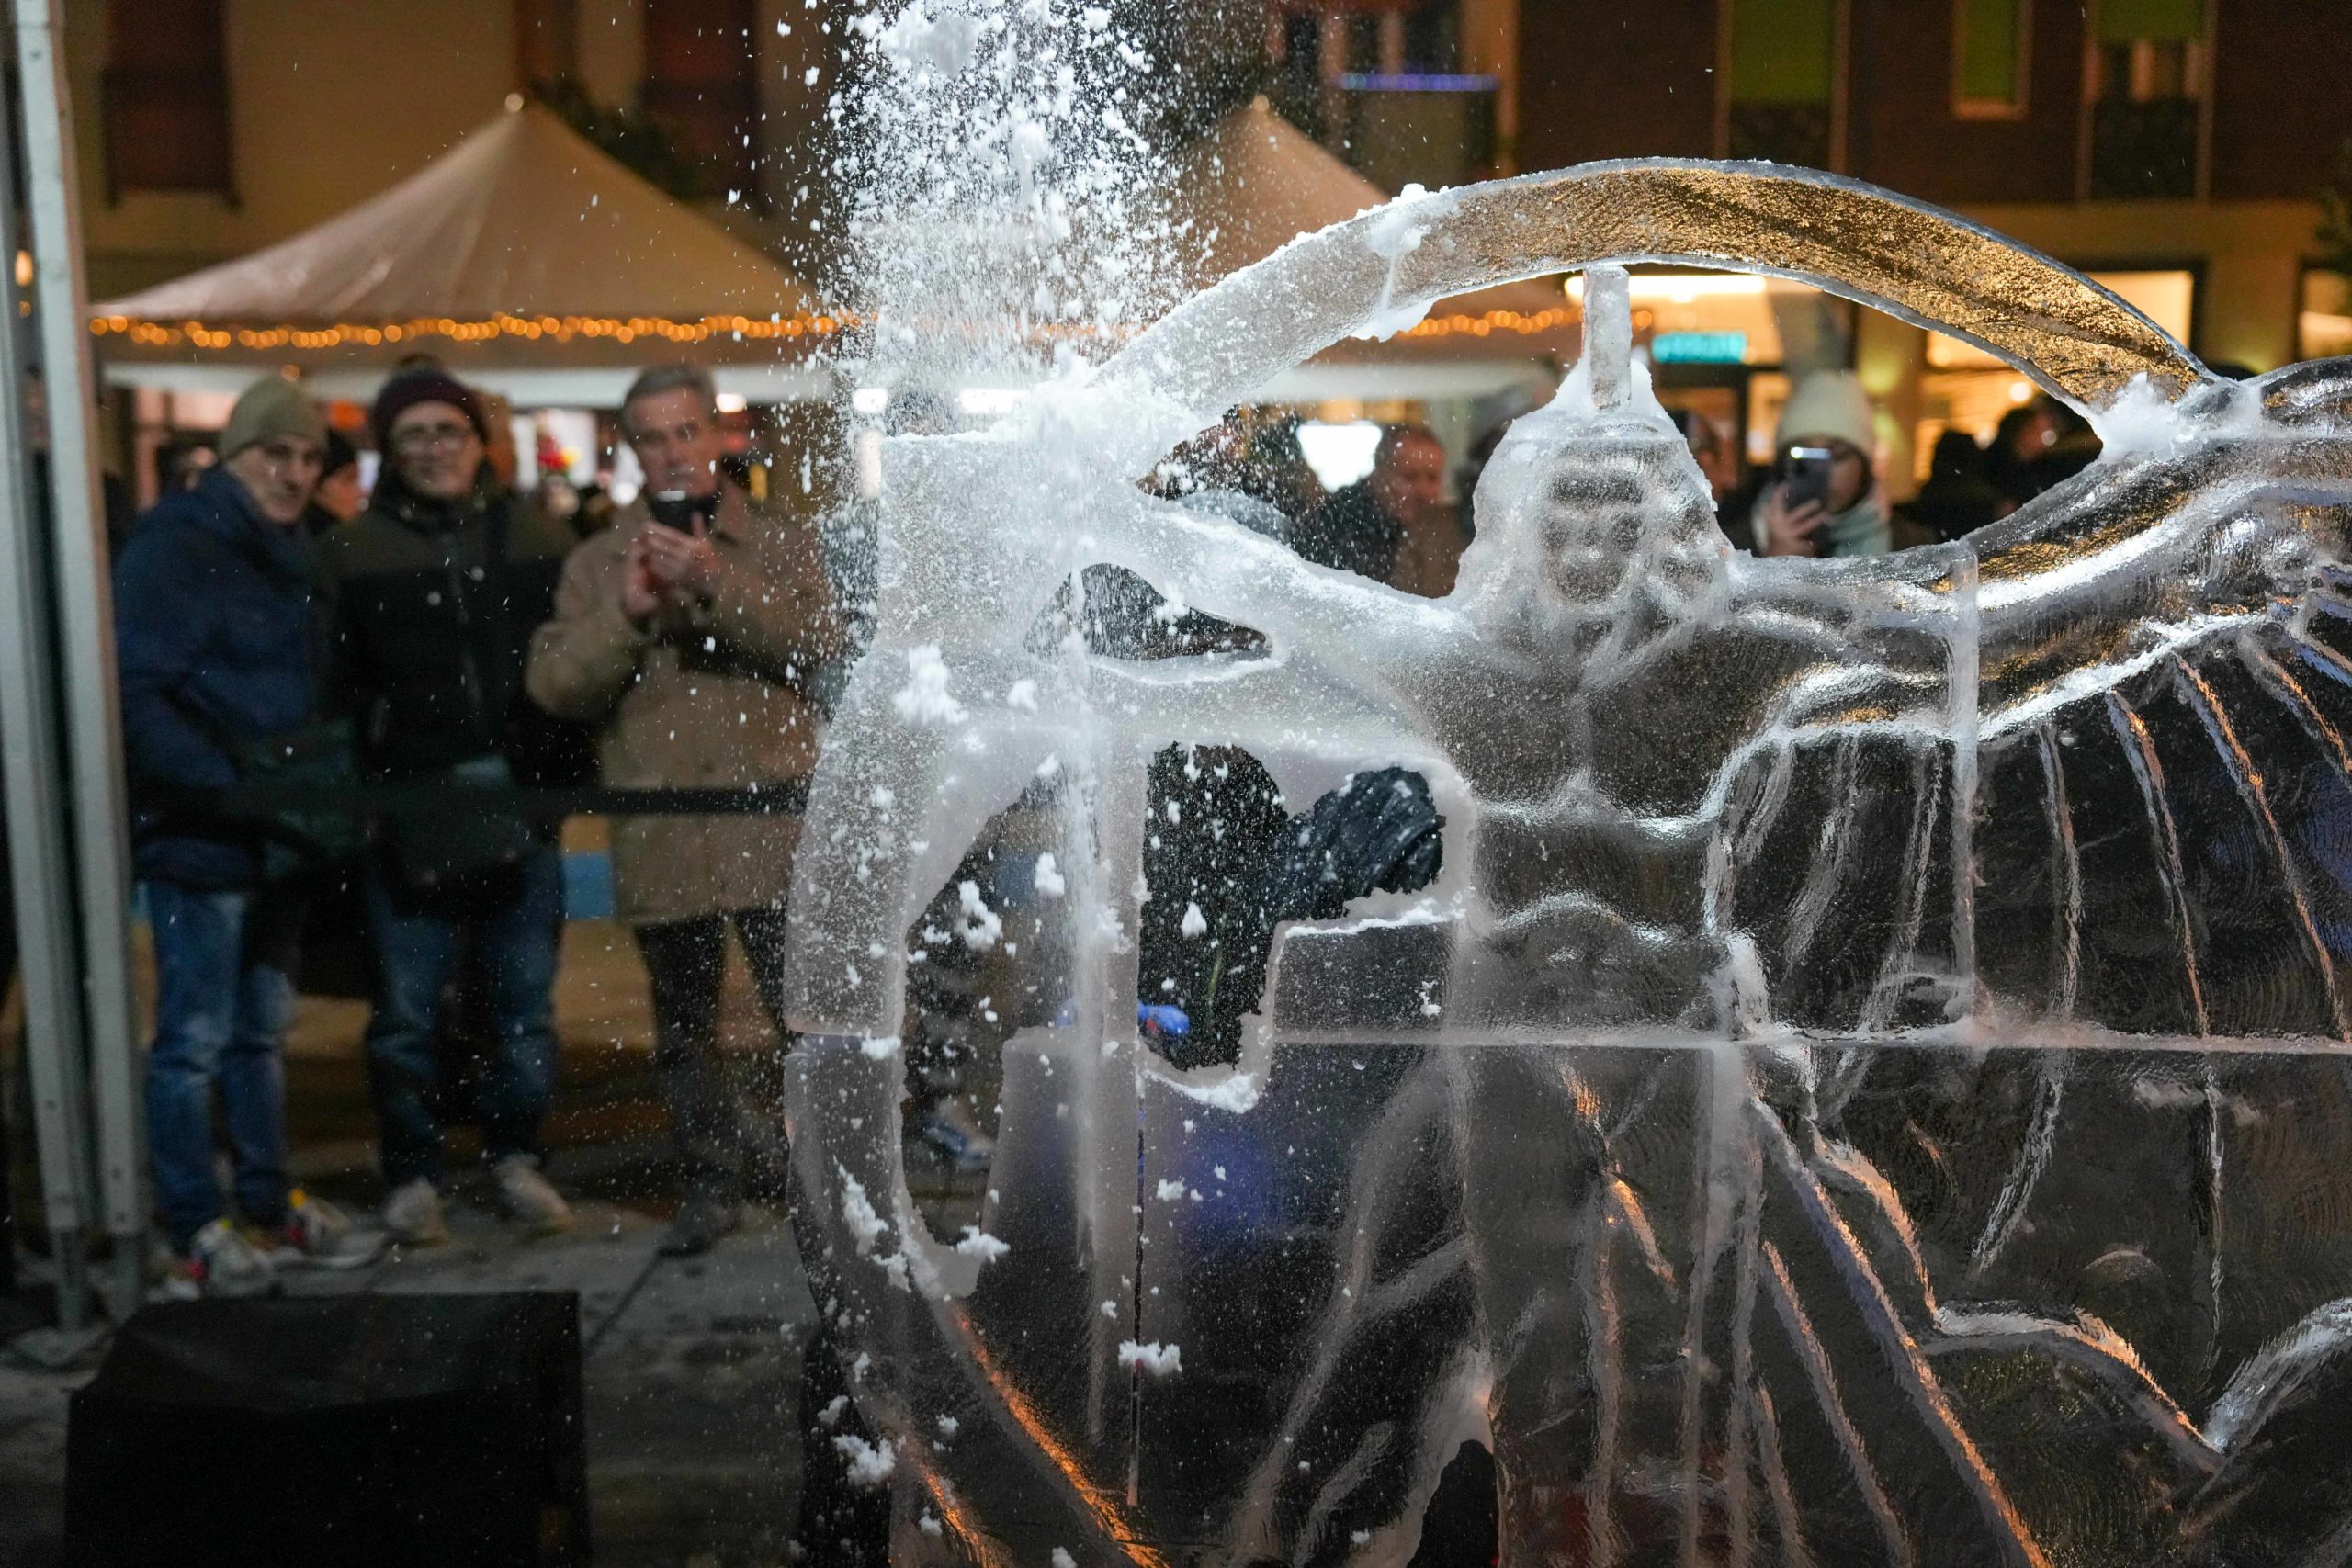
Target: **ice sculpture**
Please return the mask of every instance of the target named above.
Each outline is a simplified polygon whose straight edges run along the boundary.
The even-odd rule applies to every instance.
[[[851,682],[815,786],[796,894],[794,1137],[820,1303],[859,1352],[856,1398],[888,1446],[867,1472],[896,1493],[900,1562],[1405,1563],[1444,1464],[1470,1439],[1495,1455],[1506,1563],[2334,1562],[2352,1527],[2339,1348],[2352,1314],[2352,1100],[2338,961],[2352,935],[2346,542],[2352,367],[2337,361],[2229,385],[2088,280],[1955,218],[1849,181],[1763,164],[1606,164],[1402,201],[1302,241],[1173,311],[1095,373],[1047,385],[991,432],[888,445],[877,642]],[[1868,561],[1754,560],[1723,545],[1700,474],[1629,356],[1623,262],[1744,267],[1793,276],[1984,344],[2098,420],[2108,454],[2090,472],[1962,544]],[[1451,597],[1430,603],[1311,566],[1248,529],[1146,496],[1136,477],[1253,387],[1340,337],[1471,287],[1586,268],[1588,351],[1555,402],[1518,422],[1477,488],[1477,537]],[[1438,882],[1283,932],[1257,1031],[1238,1066],[1180,1073],[1141,1046],[1135,1029],[1146,762],[1185,741],[1245,745],[1302,804],[1359,770],[1401,763],[1426,777],[1446,823]],[[1067,1007],[1006,1047],[1001,1141],[984,1224],[953,1246],[927,1235],[899,1169],[899,1032],[912,925],[987,818],[1044,777],[1060,803],[1046,940],[1066,956]],[[1129,568],[1170,598],[1262,633],[1258,650],[1134,665],[1036,633],[1042,613],[1096,562]],[[1014,940],[982,887],[967,886],[960,941]]]

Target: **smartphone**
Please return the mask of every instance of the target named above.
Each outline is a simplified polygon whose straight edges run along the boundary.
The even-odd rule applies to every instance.
[[[659,525],[682,533],[692,533],[695,518],[701,517],[707,529],[713,521],[716,508],[716,497],[692,495],[683,491],[648,492],[647,501],[651,520]]]
[[[1828,447],[1792,446],[1785,452],[1782,467],[1782,483],[1785,504],[1792,510],[1811,502],[1826,504],[1830,488],[1834,454]]]

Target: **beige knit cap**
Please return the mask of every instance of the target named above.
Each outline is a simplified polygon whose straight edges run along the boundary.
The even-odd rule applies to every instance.
[[[254,382],[238,398],[221,434],[218,449],[222,459],[230,458],[247,447],[280,436],[302,436],[323,446],[327,424],[316,406],[296,384],[274,374]]]

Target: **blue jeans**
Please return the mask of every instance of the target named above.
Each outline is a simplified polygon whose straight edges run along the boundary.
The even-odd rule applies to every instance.
[[[302,912],[300,900],[266,891],[197,892],[163,880],[145,884],[158,979],[157,1028],[148,1058],[146,1090],[148,1133],[158,1205],[171,1245],[184,1251],[198,1230],[228,1213],[214,1168],[213,1092],[217,1082],[232,1159],[237,1206],[248,1223],[269,1227],[284,1222],[291,1183],[287,1156],[281,1046],[293,1005],[292,967]]]
[[[387,883],[379,866],[368,869],[361,889],[373,961],[373,1009],[366,1041],[385,1179],[392,1185],[443,1176],[444,1140],[435,1110],[437,1085],[436,1029],[445,993],[470,953],[481,976],[492,1060],[477,1100],[487,1158],[539,1154],[540,1131],[552,1090],[555,1062],[551,997],[563,914],[561,858],[554,846],[541,846],[515,865],[448,888],[420,895]]]

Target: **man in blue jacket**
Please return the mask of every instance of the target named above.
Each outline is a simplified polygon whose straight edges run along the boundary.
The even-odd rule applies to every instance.
[[[147,1075],[147,1123],[155,1189],[180,1290],[220,1295],[268,1293],[281,1265],[351,1267],[371,1260],[382,1243],[292,1185],[286,1147],[281,1048],[293,1001],[291,970],[301,912],[300,894],[277,881],[256,824],[190,802],[187,792],[232,788],[256,743],[291,735],[317,720],[325,647],[303,518],[322,467],[326,428],[316,409],[293,384],[271,376],[240,397],[220,438],[221,461],[191,490],[169,495],[139,521],[116,569],[114,595],[123,732],[133,801],[134,864],[145,892],[158,972],[158,1017]],[[217,1085],[225,1118],[242,1228],[234,1223],[214,1173],[213,1095]]]

